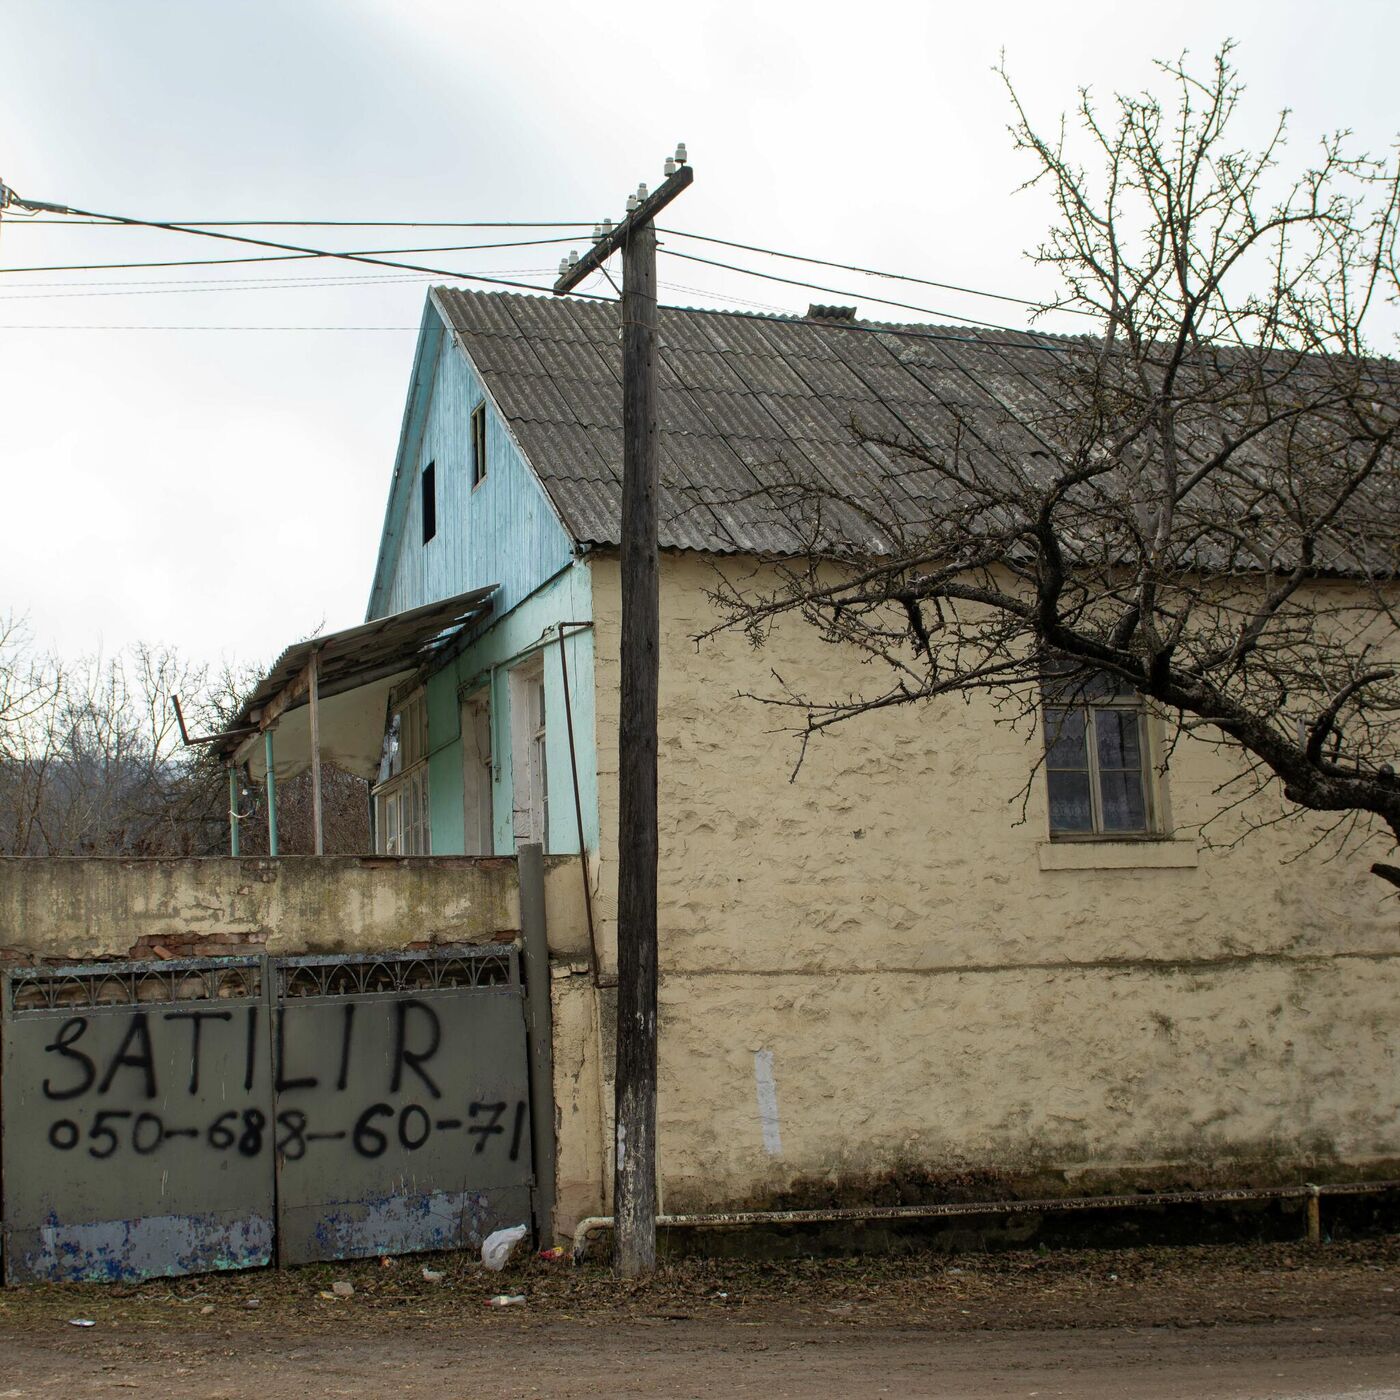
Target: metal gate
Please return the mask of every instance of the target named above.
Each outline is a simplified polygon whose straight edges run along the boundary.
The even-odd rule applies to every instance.
[[[515,949],[475,947],[445,953],[280,959],[275,964],[278,1258],[285,1263],[474,1246],[498,1226],[531,1222],[532,1165],[526,1032],[518,955]]]
[[[8,1280],[114,1280],[262,1265],[287,1262],[474,1246],[493,1228],[531,1221],[533,1176],[528,1052],[519,953],[511,947],[471,947],[410,954],[107,964],[9,970],[1,984],[4,1246]]]
[[[273,1251],[274,1209],[270,1122],[271,1084],[266,977],[260,959],[110,964],[11,970],[3,978],[3,1157],[5,1254],[8,1280],[114,1280],[267,1264]]]

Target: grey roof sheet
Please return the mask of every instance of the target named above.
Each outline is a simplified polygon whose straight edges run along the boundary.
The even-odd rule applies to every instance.
[[[313,653],[318,659],[319,697],[328,699],[399,671],[411,671],[430,664],[465,629],[490,613],[495,585],[489,585],[345,629],[296,642],[284,650],[243,703],[228,730],[211,745],[214,753],[228,757],[237,751],[252,729],[254,716],[303,679]],[[308,703],[304,689],[285,707],[290,710]]]
[[[663,547],[712,551],[797,552],[808,532],[868,543],[872,528],[862,508],[917,524],[929,507],[916,498],[907,462],[895,473],[886,455],[861,444],[856,430],[946,444],[958,415],[1005,438],[1010,407],[1023,409],[1040,398],[1035,364],[1043,365],[1045,336],[998,332],[989,344],[965,327],[854,325],[859,332],[807,319],[667,308],[660,310],[659,424],[661,443],[660,534]],[[616,304],[436,287],[433,296],[481,373],[567,527],[580,543],[615,544],[620,540],[622,439],[621,362]],[[818,520],[793,509],[793,497],[813,493],[822,496]],[[923,339],[910,331],[950,335],[954,341]]]

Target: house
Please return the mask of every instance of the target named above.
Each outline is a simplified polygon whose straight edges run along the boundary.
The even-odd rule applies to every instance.
[[[802,543],[771,494],[794,471],[854,500],[875,485],[879,454],[853,443],[850,422],[932,436],[947,428],[940,395],[1012,392],[1031,370],[1030,338],[960,331],[946,340],[852,320],[838,307],[800,317],[661,311],[660,1190],[667,1211],[858,1199],[880,1189],[931,1192],[973,1173],[992,1195],[1385,1175],[1400,1152],[1393,1006],[1400,983],[1392,908],[1360,868],[1306,852],[1311,830],[1262,834],[1235,848],[1206,848],[1196,834],[1227,771],[1220,756],[1188,745],[1158,774],[1164,722],[1124,694],[1099,695],[1081,718],[1124,735],[1115,774],[1061,755],[1031,785],[1024,817],[1017,801],[1033,762],[1023,737],[997,726],[984,702],[885,712],[815,746],[793,781],[794,747],[772,712],[745,696],[783,678],[858,687],[861,663],[786,622],[759,653],[737,634],[695,643],[712,622],[715,571],[752,569]],[[608,1186],[616,878],[621,430],[619,345],[614,305],[435,288],[425,309],[369,603],[370,622],[454,597],[489,598],[489,610],[377,697],[388,726],[373,774],[377,841],[383,854],[507,854],[525,840],[578,859],[591,932],[553,947],[559,1227],[604,1208]],[[866,529],[858,510],[836,507],[832,529]]]

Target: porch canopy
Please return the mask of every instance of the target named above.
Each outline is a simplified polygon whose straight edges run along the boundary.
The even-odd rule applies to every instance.
[[[495,584],[337,632],[295,643],[283,652],[241,708],[229,732],[217,739],[214,748],[226,762],[246,766],[255,781],[264,781],[270,749],[275,780],[288,778],[310,769],[318,770],[322,759],[370,781],[379,768],[390,691],[430,664],[459,638],[463,630],[489,614]],[[276,730],[272,745],[263,741],[268,729]]]

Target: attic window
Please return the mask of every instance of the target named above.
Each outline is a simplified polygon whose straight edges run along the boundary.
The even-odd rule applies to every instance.
[[[421,507],[422,543],[425,545],[433,539],[436,533],[436,513],[435,464],[431,461],[423,470],[421,478]]]
[[[810,304],[807,314],[807,319],[831,321],[855,321],[857,308],[853,306],[846,306]]]
[[[475,489],[486,477],[487,467],[486,407],[484,401],[471,414],[471,462],[470,467],[472,488]]]

